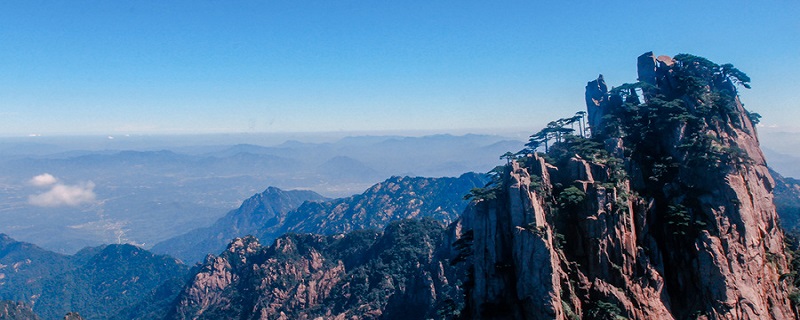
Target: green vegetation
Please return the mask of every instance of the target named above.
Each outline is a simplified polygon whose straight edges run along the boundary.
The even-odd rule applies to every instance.
[[[800,276],[798,276],[800,273],[800,229],[793,229],[793,230],[786,232],[786,250],[790,260],[789,271],[785,274],[781,276],[781,280],[785,280],[787,279],[791,282],[788,284],[792,287],[789,298],[796,308],[800,309]]]
[[[595,183],[588,188],[602,196],[602,188],[608,189],[606,195],[617,195],[608,206],[600,209],[625,215],[628,208],[646,206],[653,209],[652,236],[679,249],[665,257],[673,266],[686,266],[692,259],[683,252],[691,252],[694,241],[701,232],[714,232],[705,213],[710,210],[701,199],[716,190],[706,182],[720,179],[753,163],[748,154],[733,139],[743,131],[747,133],[760,120],[760,115],[743,109],[738,99],[737,87],[750,88],[750,77],[730,64],[718,65],[704,58],[681,53],[673,59],[677,62],[666,72],[658,71],[657,85],[641,82],[627,84],[611,89],[598,112],[605,112],[602,123],[589,134],[584,124],[584,113],[549,122],[546,127],[532,135],[524,149],[515,154],[507,153],[500,157],[506,160],[506,171],[495,169],[495,173],[506,172],[512,161],[516,161],[531,173],[530,189],[540,191],[547,185],[548,194],[539,193],[549,217],[566,216],[565,220],[554,220],[554,247],[564,248],[564,234],[571,236],[575,234],[569,225],[587,205],[586,201],[596,195],[586,193],[572,172],[584,170],[575,158],[587,160]],[[604,300],[591,303],[583,315],[590,319],[625,319],[618,305]],[[474,190],[466,197],[479,200],[493,200],[500,197],[507,173],[483,188]],[[552,181],[544,181],[534,173],[542,170],[537,162],[540,157],[559,169],[551,171]],[[456,262],[464,261],[473,252],[464,241],[454,244],[459,252]],[[685,279],[673,275],[666,285],[673,286]],[[533,232],[543,232],[532,225],[522,226]],[[732,201],[727,209],[734,209],[738,204]],[[793,296],[800,304],[800,290]],[[611,268],[623,269],[612,261]],[[579,244],[567,243],[568,248]]]
[[[597,301],[593,307],[586,311],[586,319],[597,320],[623,320],[628,318],[621,315],[622,311],[616,304],[604,301]]]
[[[608,158],[608,154],[604,148],[604,143],[582,137],[573,135],[569,135],[562,138],[556,145],[555,143],[548,154],[554,160],[556,164],[560,164],[572,157],[576,155],[584,159],[592,161],[603,161],[600,159],[604,159]]]
[[[358,318],[366,318],[378,311],[390,319],[409,318],[416,319],[457,316],[464,307],[460,289],[444,284],[436,275],[440,269],[451,275],[454,269],[437,250],[444,244],[444,229],[440,222],[427,218],[419,220],[403,220],[389,223],[384,230],[362,230],[331,236],[307,234],[287,234],[276,240],[272,246],[258,248],[254,251],[226,252],[221,256],[233,266],[229,271],[235,280],[229,287],[219,289],[209,288],[225,298],[217,303],[213,303],[202,310],[186,292],[178,299],[188,307],[180,311],[176,310],[167,318],[238,319],[258,318],[261,310],[274,308],[293,319],[306,315],[312,318],[330,316],[331,312]],[[332,287],[330,292],[307,293],[314,299],[309,301],[305,294],[299,294],[309,282],[317,281],[321,273],[326,274]],[[275,290],[289,293],[283,305],[263,304],[273,300]],[[436,286],[436,296],[426,296],[424,292],[428,285]],[[210,274],[215,272],[210,265],[204,265],[201,271]],[[339,261],[345,265],[340,269]]]
[[[0,289],[1,299],[29,302],[35,298],[34,311],[46,319],[61,319],[67,312],[76,311],[90,318],[119,319],[147,319],[156,314],[160,317],[167,306],[176,296],[178,291],[185,283],[183,277],[188,271],[188,267],[167,256],[160,256],[130,245],[111,245],[85,249],[72,256],[65,256],[44,250],[34,245],[16,241],[4,235],[0,235],[0,265],[18,266],[14,272],[6,269]]]
[[[691,223],[691,216],[687,208],[680,204],[670,204],[667,209],[667,213],[665,217],[668,229],[671,230],[672,235],[678,235],[683,236],[688,234]]]
[[[34,307],[36,312],[46,319],[61,317],[68,312],[76,311],[89,318],[128,318],[123,315],[117,315],[124,309],[157,292],[157,288],[166,282],[176,279],[177,285],[183,285],[181,280],[187,271],[188,267],[167,256],[159,256],[131,245],[108,245],[90,258],[86,264],[65,272],[46,281],[43,291]],[[153,307],[166,307],[166,303],[160,306],[142,306],[146,309],[136,311],[145,313]],[[175,298],[174,294],[165,298]]]
[[[751,79],[743,72],[736,68],[731,64],[718,65],[705,58],[689,54],[678,54],[673,59],[679,61],[681,65],[678,69],[682,72],[681,77],[682,82],[699,87],[714,85],[727,82],[749,89]],[[692,90],[686,93],[694,93]]]
[[[585,122],[586,112],[580,111],[571,117],[558,119],[549,123],[545,128],[531,136],[529,141],[526,145],[525,151],[533,152],[541,146],[545,146],[545,153],[549,152],[549,141],[554,139],[557,144],[565,137],[569,136],[575,132],[575,125],[577,122],[580,137],[584,137],[586,132],[586,126]],[[565,128],[568,124],[571,128]]]
[[[473,252],[473,248],[474,234],[473,230],[468,230],[457,240],[452,244],[453,248],[456,250],[457,254],[450,262],[451,265],[455,265],[459,263],[467,261],[468,258],[472,256]]]
[[[683,162],[686,167],[695,167],[705,169],[717,169],[727,165],[747,164],[749,159],[742,150],[728,150],[720,146],[725,145],[714,133],[727,129],[726,122],[742,129],[739,111],[736,106],[736,84],[749,89],[750,78],[730,64],[718,65],[704,58],[686,54],[678,54],[674,59],[679,63],[673,69],[676,81],[676,88],[671,92],[658,90],[644,83],[625,84],[611,90],[611,95],[618,95],[623,103],[613,108],[605,117],[605,124],[604,136],[622,137],[631,156],[664,154],[669,147],[651,143],[666,134],[677,134],[681,131],[685,133],[678,148],[684,155],[687,161]],[[641,102],[636,93],[636,88],[651,94],[645,102]],[[757,123],[760,115],[748,112],[747,116],[753,123]]]
[[[486,174],[492,179],[481,188],[472,188],[469,193],[464,196],[465,200],[483,201],[484,200],[496,200],[502,191],[502,187],[504,183],[504,175],[506,171],[506,168],[510,167],[510,163],[504,166],[497,166]]]
[[[558,197],[558,201],[560,206],[565,209],[572,208],[578,208],[584,202],[586,198],[586,194],[581,190],[574,186],[570,186],[559,193]]]

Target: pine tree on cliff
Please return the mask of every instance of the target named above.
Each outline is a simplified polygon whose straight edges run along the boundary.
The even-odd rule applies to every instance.
[[[602,76],[588,84],[586,93],[591,139],[557,130],[567,122],[557,120],[532,136],[520,159],[507,165],[495,183],[474,193],[473,208],[463,224],[472,226],[469,264],[474,278],[467,299],[468,313],[475,317],[501,319],[622,319],[794,319],[796,315],[790,300],[792,275],[771,193],[774,185],[759,147],[754,122],[758,115],[745,110],[739,100],[737,86],[749,88],[750,77],[729,64],[718,65],[704,58],[681,53],[673,58],[646,53],[638,58],[638,82],[608,89]],[[535,152],[544,143],[546,155]]]

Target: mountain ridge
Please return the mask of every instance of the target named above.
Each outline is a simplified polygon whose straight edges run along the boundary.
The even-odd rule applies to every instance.
[[[160,253],[171,254],[187,262],[201,261],[207,254],[221,252],[231,239],[251,234],[268,243],[286,232],[327,234],[340,233],[360,229],[381,228],[390,221],[415,217],[431,217],[447,223],[452,222],[468,203],[462,197],[472,188],[481,187],[488,181],[482,174],[466,173],[458,177],[429,178],[396,176],[374,185],[361,194],[337,199],[328,199],[310,191],[284,191],[273,187],[244,201],[240,208],[231,211],[209,228],[203,228],[155,245],[152,250]],[[268,210],[265,214],[262,209],[271,205],[282,202],[280,210]],[[292,194],[297,195],[293,201],[289,198]],[[304,192],[306,196],[298,196]]]

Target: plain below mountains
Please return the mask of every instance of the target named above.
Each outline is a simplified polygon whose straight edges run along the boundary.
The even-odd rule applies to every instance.
[[[237,207],[241,201],[271,185],[287,189],[314,190],[328,197],[344,197],[359,193],[389,176],[456,176],[469,171],[484,172],[500,163],[497,156],[521,144],[512,138],[486,135],[435,135],[418,137],[376,136],[349,137],[331,142],[288,141],[281,144],[269,135],[250,135],[225,138],[223,134],[207,136],[125,137],[109,140],[105,137],[74,137],[0,138],[0,232],[60,253],[72,254],[84,247],[106,243],[129,242],[148,248],[157,243],[201,227],[209,226],[227,212]],[[46,173],[55,177],[59,186],[83,186],[92,181],[94,198],[72,205],[58,202],[43,206],[30,203],[29,196],[51,192],[51,188],[36,187],[28,183],[32,178]]]

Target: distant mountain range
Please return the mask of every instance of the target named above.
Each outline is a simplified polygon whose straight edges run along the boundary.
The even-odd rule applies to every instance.
[[[480,135],[433,135],[420,137],[378,136],[348,137],[333,142],[315,143],[292,141],[266,146],[257,144],[259,140],[267,141],[269,137],[250,136],[251,144],[215,144],[219,137],[167,137],[164,143],[151,139],[132,137],[75,144],[69,138],[47,139],[0,138],[0,230],[20,240],[30,242],[61,253],[72,254],[86,246],[95,246],[104,243],[133,243],[148,248],[157,243],[198,228],[210,226],[225,213],[239,206],[242,200],[270,185],[286,189],[313,190],[327,197],[344,197],[359,193],[389,176],[456,176],[466,172],[486,172],[501,162],[496,155],[515,149],[522,142],[500,136]],[[37,206],[29,203],[29,197],[51,190],[33,187],[27,182],[33,177],[46,173],[52,175],[64,186],[73,186],[92,181],[96,200],[70,205]]]
[[[388,222],[404,219],[429,217],[445,223],[455,220],[469,202],[462,197],[472,189],[484,186],[489,178],[482,174],[468,173],[454,178],[393,177],[371,187],[362,194],[344,198],[329,200],[315,193],[307,191],[285,191],[272,187],[244,201],[240,208],[232,211],[209,227],[195,230],[160,243],[153,247],[154,252],[169,254],[188,262],[201,261],[206,254],[221,252],[232,238],[255,234],[263,242],[267,243],[287,232],[326,234],[342,233],[354,230],[384,227]]]
[[[773,190],[774,202],[781,221],[781,225],[788,231],[792,231],[795,233],[800,233],[800,180],[792,178],[787,178],[772,170],[769,170],[775,182],[775,186]]]
[[[230,239],[250,234],[258,235],[263,243],[269,243],[286,233],[295,234],[278,239],[274,247],[293,240],[330,257],[331,261],[344,257],[353,276],[365,272],[370,277],[385,277],[397,272],[412,272],[407,262],[417,260],[429,266],[428,275],[407,284],[417,289],[403,293],[408,301],[414,300],[415,292],[427,288],[428,277],[439,277],[437,281],[447,281],[439,272],[446,254],[438,248],[444,240],[443,225],[455,220],[468,203],[463,196],[473,188],[483,187],[490,179],[484,174],[467,173],[455,178],[394,177],[374,185],[362,194],[345,198],[329,199],[310,191],[294,190],[285,191],[272,187],[245,200],[239,208],[230,212],[210,227],[198,229],[158,245],[153,250],[172,251],[186,261],[204,261],[192,270],[180,261],[165,255],[158,255],[131,245],[108,245],[86,248],[73,255],[58,254],[0,234],[0,300],[19,301],[27,304],[9,303],[10,312],[25,312],[25,306],[33,306],[32,310],[44,319],[62,318],[68,312],[76,311],[87,319],[145,319],[162,318],[170,309],[173,316],[190,311],[176,309],[182,302],[173,303],[180,293],[184,299],[192,299],[185,294],[210,272],[216,272],[212,265],[222,263],[245,266],[231,256],[251,253],[230,248]],[[377,304],[375,310],[401,305],[401,300],[364,301]],[[398,283],[370,290],[376,294],[408,280],[404,274],[397,279]],[[443,282],[439,286],[442,293],[455,296],[458,292]],[[426,306],[421,312],[428,314],[443,306]],[[230,315],[229,311],[210,311],[204,315]],[[254,237],[248,237],[245,248],[260,242]],[[303,232],[313,232],[332,236],[299,235]],[[351,309],[359,306],[353,302],[343,302]],[[368,253],[372,256],[367,261],[358,257]],[[410,255],[408,244],[414,244],[414,255]],[[421,307],[431,297],[417,301]],[[207,254],[223,252],[218,258]],[[386,266],[374,270],[375,264]],[[299,254],[310,253],[305,248]],[[385,232],[378,230],[389,225]],[[315,277],[310,274],[296,277]],[[240,285],[248,285],[249,279]]]

